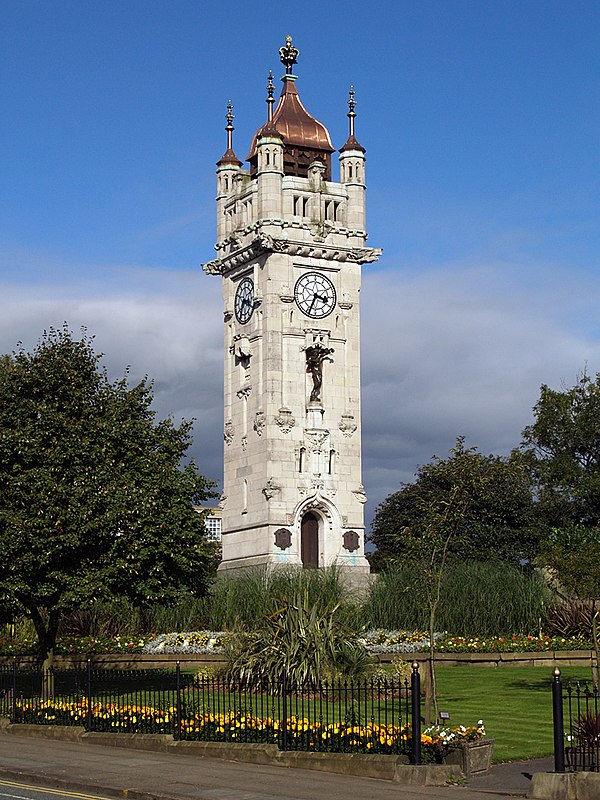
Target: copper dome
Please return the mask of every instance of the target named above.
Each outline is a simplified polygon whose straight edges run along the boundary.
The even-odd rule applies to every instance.
[[[257,142],[261,136],[279,134],[284,144],[284,156],[303,155],[303,161],[319,159],[329,168],[331,155],[335,150],[332,145],[329,134],[325,126],[313,117],[302,104],[295,83],[295,77],[287,75],[283,78],[284,84],[280,98],[271,121],[262,126],[254,135],[248,158],[253,168],[256,168]],[[284,157],[284,168],[286,174],[303,174],[305,170],[297,171],[297,167],[293,167],[289,158]],[[285,164],[289,164],[289,169],[285,168]],[[297,156],[292,160],[297,163]]]

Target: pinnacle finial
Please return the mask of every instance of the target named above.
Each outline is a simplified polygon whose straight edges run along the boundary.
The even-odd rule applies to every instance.
[[[349,91],[349,97],[348,102],[349,110],[348,114],[349,122],[349,133],[350,137],[354,137],[354,121],[356,116],[355,107],[356,104],[355,99],[355,91],[353,86],[351,84]]]
[[[225,128],[227,132],[227,149],[232,151],[232,136],[234,129],[233,122],[234,116],[233,111],[233,107],[231,101],[228,101],[226,118],[227,124]]]
[[[273,79],[273,75],[271,71],[269,71],[267,87],[268,96],[266,101],[268,105],[268,121],[271,122],[273,117],[274,91]]]
[[[286,75],[291,75],[293,66],[297,61],[299,50],[292,45],[292,37],[289,35],[286,36],[286,43],[284,47],[279,48],[280,61],[283,63],[286,69]]]

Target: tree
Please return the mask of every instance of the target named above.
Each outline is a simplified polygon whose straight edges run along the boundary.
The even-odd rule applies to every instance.
[[[561,529],[552,529],[543,544],[538,560],[541,566],[551,568],[561,584],[570,594],[589,606],[592,613],[592,633],[595,655],[595,664],[591,665],[595,684],[600,686],[600,645],[598,628],[600,620],[600,527],[591,528],[580,525],[568,525]]]
[[[395,560],[404,560],[420,541],[430,522],[429,509],[448,501],[458,486],[465,502],[459,525],[448,545],[448,557],[485,561],[494,558],[516,564],[532,559],[536,552],[539,532],[533,501],[527,464],[519,452],[508,458],[481,454],[476,449],[464,447],[464,438],[460,437],[446,460],[435,456],[431,463],[419,467],[414,484],[404,484],[400,490],[390,495],[376,510],[370,540],[378,547],[373,559],[374,566],[381,568]]]
[[[155,421],[152,386],[145,380],[130,389],[127,375],[111,384],[84,331],[77,342],[66,327],[45,333],[31,354],[22,348],[0,359],[0,598],[15,602],[34,623],[44,667],[51,665],[61,617],[69,610],[121,595],[142,607],[154,603],[172,604],[183,591],[199,596],[206,592],[212,548],[205,540],[204,518],[193,507],[214,495],[212,484],[199,474],[194,462],[181,463],[191,442],[192,422]]]
[[[459,437],[447,460],[435,456],[432,463],[419,468],[416,481],[388,498],[377,510],[371,538],[388,561],[399,559],[413,567],[415,578],[413,589],[426,601],[429,614],[429,651],[425,719],[431,721],[431,700],[437,717],[435,654],[435,638],[437,614],[442,600],[442,583],[448,562],[455,557],[485,560],[492,556],[517,563],[526,555],[530,556],[536,540],[532,500],[526,469],[521,465],[518,455],[510,459],[482,455],[474,448],[464,448],[464,437]]]
[[[600,526],[600,374],[593,380],[584,372],[572,388],[558,391],[542,385],[539,400],[533,409],[534,423],[523,431],[522,451],[531,464],[541,513],[548,526],[582,525],[588,527]]]
[[[593,379],[584,372],[578,378],[574,386],[558,391],[542,385],[539,399],[533,410],[535,422],[524,430],[522,448],[524,456],[530,463],[541,516],[548,532],[542,544],[538,564],[554,569],[560,583],[571,595],[590,605],[592,610],[592,633],[596,658],[594,680],[598,684],[600,659],[598,635],[600,591],[600,373]]]

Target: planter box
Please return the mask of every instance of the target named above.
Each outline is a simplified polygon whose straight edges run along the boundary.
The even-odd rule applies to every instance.
[[[444,760],[446,764],[457,765],[461,768],[464,774],[467,778],[486,771],[491,767],[493,751],[494,739],[486,739],[481,740],[458,742],[449,746]]]

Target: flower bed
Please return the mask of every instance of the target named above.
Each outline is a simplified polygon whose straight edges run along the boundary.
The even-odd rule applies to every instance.
[[[91,719],[91,730],[103,732],[173,734],[176,728],[176,708],[158,709],[146,706],[93,703],[90,715],[87,701],[48,700],[35,703],[18,701],[16,705],[17,721],[28,724],[45,725],[79,725],[87,727]],[[289,748],[295,750],[335,752],[353,752],[387,754],[409,753],[411,731],[409,725],[399,726],[392,724],[354,724],[343,721],[326,724],[320,721],[311,722],[308,718],[292,716],[287,720],[286,732]],[[258,717],[242,712],[230,711],[222,714],[205,713],[185,714],[181,720],[181,739],[207,741],[230,742],[279,743],[283,726],[280,720]],[[461,741],[481,740],[486,734],[481,719],[476,726],[449,728],[433,726],[427,728],[421,733],[422,762],[441,762],[449,747]]]
[[[363,634],[360,638],[361,643],[365,646],[368,651],[372,653],[407,653],[423,651],[429,649],[429,634],[424,631],[409,631],[403,630],[397,631],[393,631],[382,629],[372,629]],[[440,633],[433,635],[436,642],[444,635]]]
[[[150,634],[133,638],[121,637],[110,638],[96,637],[59,637],[55,651],[57,655],[81,654],[122,654],[129,653],[168,654],[222,654],[224,639],[229,633],[203,630],[192,632],[176,632],[158,635]],[[592,642],[584,637],[557,637],[524,635],[520,634],[489,637],[463,637],[440,633],[435,635],[437,652],[445,653],[543,652],[592,649]],[[370,653],[377,654],[423,652],[429,649],[429,638],[427,633],[422,631],[390,631],[382,629],[374,629],[363,634],[360,639]],[[37,653],[38,645],[35,639],[13,640],[5,636],[0,636],[0,655],[33,655]]]
[[[161,634],[146,642],[143,649],[143,653],[154,654],[166,653],[171,654],[184,653],[207,654],[219,654],[223,651],[224,641],[229,634],[221,632],[204,631]]]
[[[514,635],[487,637],[461,637],[446,635],[435,645],[438,652],[455,653],[471,652],[475,653],[498,652],[542,652],[568,650],[586,650],[592,648],[592,642],[584,637],[560,637],[521,635]]]
[[[147,642],[155,638],[155,634],[131,638],[119,636],[112,638],[91,636],[83,637],[58,637],[55,650],[56,655],[97,653],[95,654],[105,654],[141,653]],[[40,649],[36,638],[26,638],[18,640],[14,640],[6,636],[0,636],[0,655],[35,655]]]

